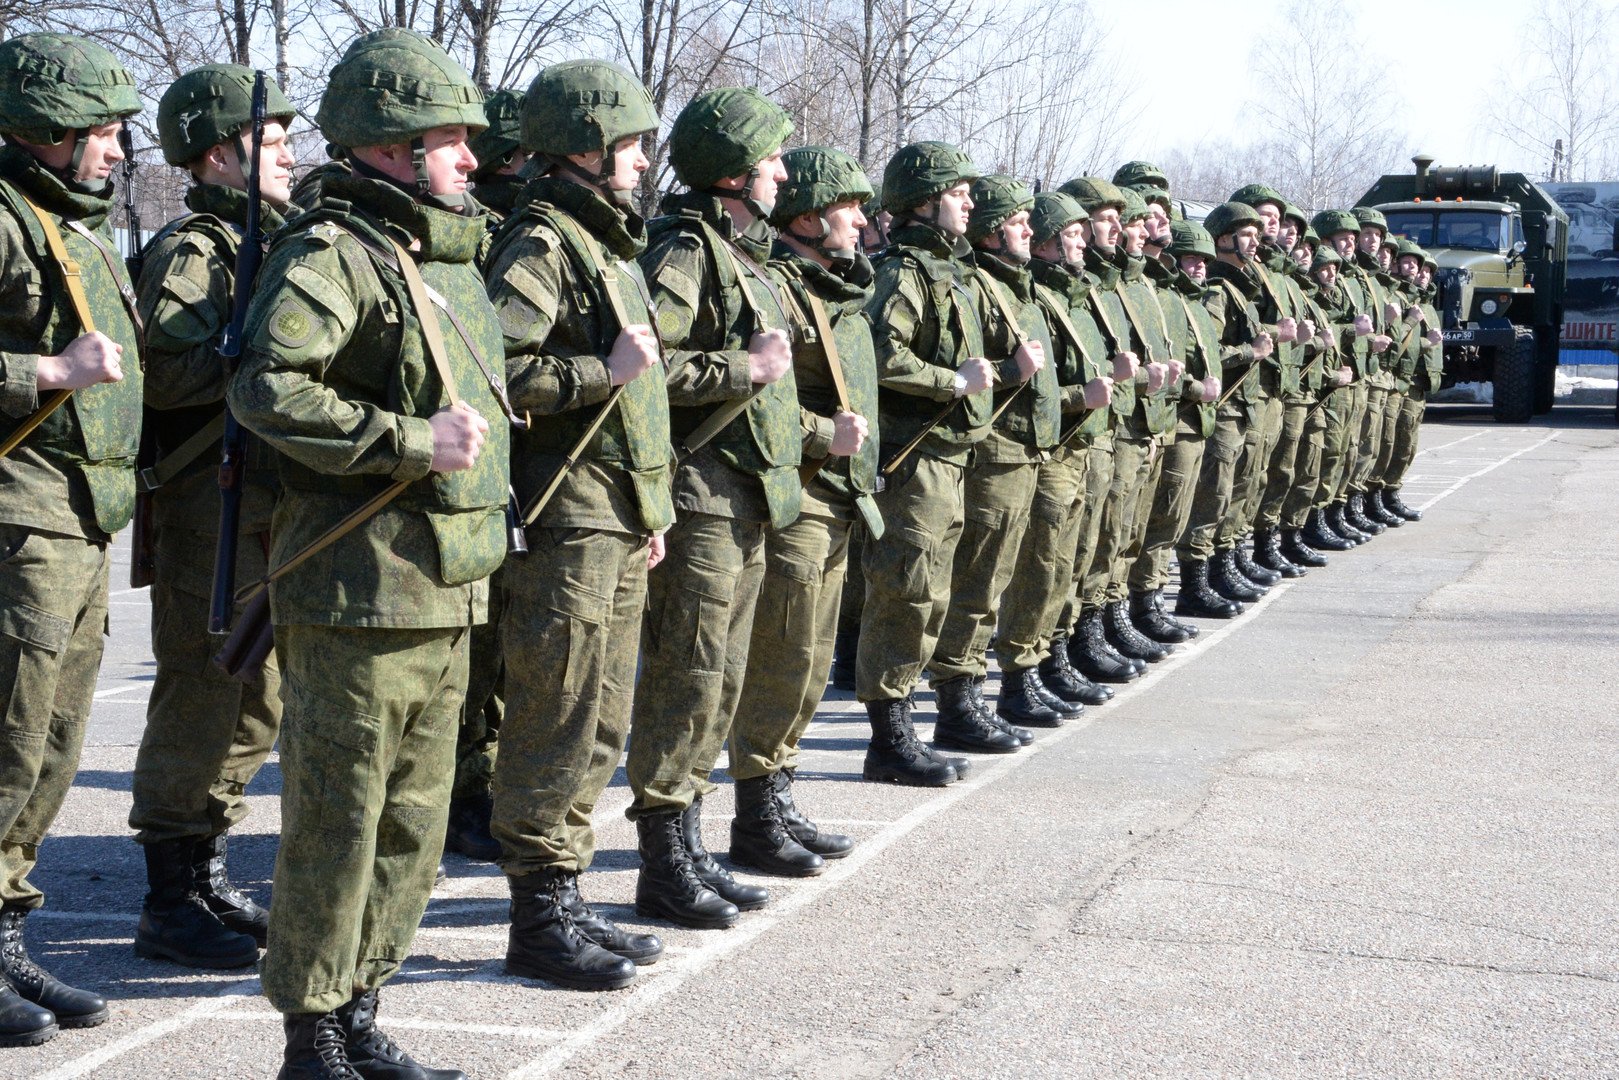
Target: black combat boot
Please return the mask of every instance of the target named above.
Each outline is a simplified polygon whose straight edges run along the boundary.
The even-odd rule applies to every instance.
[[[107,1020],[109,1012],[106,1000],[98,994],[68,986],[36,965],[26,951],[23,934],[24,922],[28,912],[20,908],[8,908],[0,912],[0,973],[21,998],[53,1013],[60,1029],[74,1029],[98,1026]]]
[[[636,979],[636,965],[629,959],[602,947],[580,930],[563,894],[571,874],[562,868],[552,867],[508,879],[511,896],[509,933],[505,967],[507,975],[539,979],[572,989],[592,991],[619,989]]]
[[[1254,542],[1254,560],[1259,566],[1290,579],[1299,578],[1306,574],[1306,569],[1290,560],[1282,550],[1281,533],[1279,529],[1274,527],[1267,527],[1256,531]]]
[[[959,779],[958,770],[950,763],[930,754],[917,737],[910,715],[910,704],[908,698],[866,702],[872,734],[864,760],[863,777],[869,781],[895,783],[908,786],[943,787]]]
[[[1398,488],[1384,487],[1381,491],[1381,500],[1384,508],[1407,521],[1416,522],[1422,519],[1422,512],[1404,503]]]
[[[1048,691],[1071,704],[1092,706],[1104,704],[1114,696],[1112,690],[1087,678],[1074,667],[1069,657],[1069,635],[1057,634],[1052,637],[1047,656],[1039,663],[1041,681]]]
[[[1401,528],[1406,522],[1404,518],[1390,510],[1383,504],[1382,489],[1383,488],[1369,488],[1363,497],[1362,503],[1363,511],[1369,518],[1390,528]]]
[[[1161,617],[1171,625],[1186,633],[1189,639],[1195,639],[1201,632],[1200,628],[1195,624],[1182,621],[1170,613],[1166,607],[1165,596],[1163,587],[1159,587],[1150,594],[1150,602]]]
[[[346,1052],[344,1027],[335,1012],[322,1013],[284,1013],[285,1048],[283,1064],[277,1075],[277,1080],[359,1080],[360,1074],[354,1070]]]
[[[977,712],[972,697],[972,680],[966,676],[958,676],[935,684],[937,711],[933,742],[939,748],[994,753],[1014,753],[1023,745],[1017,736],[999,727]]]
[[[840,630],[835,634],[834,655],[830,673],[830,684],[836,689],[853,693],[856,688],[856,660],[859,635],[857,630],[853,631]]]
[[[982,721],[1016,738],[1021,746],[1031,745],[1034,740],[1033,732],[1029,729],[1017,726],[1001,716],[986,700],[984,694],[984,686],[987,680],[987,675],[979,675],[971,678],[969,691],[971,703],[976,716]]]
[[[1304,528],[1300,534],[1301,540],[1313,549],[1325,552],[1341,552],[1350,550],[1357,546],[1355,542],[1338,533],[1329,521],[1327,508],[1318,507],[1311,510]]]
[[[1064,716],[1045,702],[1040,692],[1038,672],[1033,668],[1003,669],[1000,693],[996,705],[996,712],[1009,723],[1034,727],[1056,728],[1064,724]]]
[[[1109,601],[1103,609],[1103,623],[1107,639],[1114,649],[1124,656],[1152,663],[1160,662],[1175,651],[1173,646],[1160,644],[1143,635],[1132,625],[1125,601]]]
[[[655,934],[628,931],[613,923],[590,906],[583,898],[578,887],[578,873],[569,871],[564,877],[561,889],[562,902],[572,914],[574,924],[584,936],[601,948],[632,961],[638,966],[646,966],[656,962],[662,956],[663,944]]]
[[[1344,514],[1345,520],[1356,529],[1369,536],[1376,536],[1386,531],[1387,526],[1370,518],[1366,512],[1364,493],[1354,493],[1349,496]]]
[[[1069,658],[1073,665],[1088,678],[1101,683],[1128,683],[1140,676],[1134,663],[1114,650],[1107,640],[1103,626],[1101,608],[1082,609],[1074,636],[1069,643]]]
[[[54,1014],[22,997],[4,976],[0,974],[0,1047],[23,1047],[40,1045],[54,1037],[60,1031]]]
[[[1238,542],[1233,549],[1235,567],[1241,575],[1247,578],[1257,586],[1267,590],[1281,581],[1284,575],[1261,566],[1254,561],[1249,550],[1248,542],[1253,539],[1251,535]]]
[[[733,863],[766,874],[789,877],[807,877],[820,875],[825,869],[824,859],[802,846],[788,828],[777,801],[774,775],[735,781],[736,814],[731,823],[730,859]]]
[[[641,866],[637,881],[635,910],[643,916],[663,919],[695,929],[723,929],[734,925],[740,917],[738,908],[709,887],[698,875],[685,845],[680,812],[666,812],[644,815],[636,820]]]
[[[1076,719],[1084,714],[1083,704],[1069,701],[1046,686],[1043,678],[1037,667],[1030,669],[1032,673],[1032,687],[1047,705],[1065,719]]]
[[[1217,592],[1210,585],[1210,560],[1188,560],[1181,563],[1180,570],[1181,578],[1175,609],[1176,615],[1225,619],[1233,618],[1244,610],[1240,603],[1228,599]]]
[[[702,882],[741,911],[761,910],[768,903],[770,895],[767,889],[737,881],[706,849],[702,838],[701,823],[702,797],[696,796],[681,817],[682,838],[697,875]]]
[[[1228,600],[1240,603],[1249,603],[1259,600],[1268,590],[1243,575],[1236,565],[1236,557],[1234,548],[1217,549],[1214,559],[1210,561],[1208,580],[1211,588],[1220,596]]]
[[[270,913],[243,893],[229,881],[226,870],[227,835],[223,832],[204,840],[198,841],[193,851],[196,890],[213,913],[230,929],[252,937],[260,948],[266,947]]]
[[[774,795],[787,828],[800,845],[825,859],[845,858],[854,847],[854,840],[846,835],[822,830],[802,812],[794,800],[792,787],[796,777],[796,769],[784,768],[773,775]]]
[[[1177,644],[1189,640],[1192,636],[1183,625],[1172,623],[1154,602],[1156,595],[1153,591],[1141,592],[1131,591],[1129,602],[1129,617],[1136,630],[1148,639],[1161,644]]]
[[[376,1026],[376,1014],[379,1004],[380,991],[370,990],[357,996],[333,1014],[343,1033],[345,1051],[351,1070],[364,1080],[467,1080],[466,1074],[460,1070],[427,1068],[416,1062],[385,1033]]]
[[[228,927],[198,891],[198,878],[207,879],[194,853],[205,843],[191,838],[156,841],[143,845],[149,885],[133,945],[135,955],[150,959],[167,959],[191,968],[226,969],[250,966],[259,959],[259,943],[250,935]]]
[[[1286,528],[1281,531],[1280,547],[1283,555],[1290,561],[1301,566],[1318,568],[1328,565],[1327,557],[1306,543],[1303,537],[1301,528]]]
[[[501,855],[500,845],[492,835],[491,825],[492,813],[492,795],[485,793],[451,799],[445,841],[445,850],[457,853],[475,861],[496,863]]]
[[[1342,499],[1328,506],[1326,519],[1333,531],[1355,546],[1363,544],[1371,539],[1371,534],[1363,532],[1349,520],[1347,499]]]

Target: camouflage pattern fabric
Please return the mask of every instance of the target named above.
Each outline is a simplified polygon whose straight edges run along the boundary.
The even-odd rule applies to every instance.
[[[501,641],[507,605],[505,583],[506,566],[502,566],[489,579],[488,621],[473,626],[469,642],[468,677],[464,706],[457,738],[452,798],[459,799],[490,795],[498,759],[500,733],[506,711],[504,653]]]
[[[1002,670],[1033,667],[1048,655],[1051,637],[1056,628],[1057,610],[1070,585],[1086,493],[1091,447],[1083,445],[1060,448],[1049,460],[1039,465],[1025,529],[1007,585],[1002,593],[995,625],[995,653]]]

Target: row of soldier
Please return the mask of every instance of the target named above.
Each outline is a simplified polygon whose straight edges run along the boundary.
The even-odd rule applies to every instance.
[[[729,863],[769,875],[812,876],[854,842],[817,827],[793,798],[799,743],[833,669],[869,712],[868,780],[939,788],[966,774],[972,753],[1011,753],[1110,695],[1198,631],[1174,615],[1231,618],[1275,583],[1417,515],[1398,498],[1427,390],[1439,385],[1431,263],[1367,209],[1305,216],[1268,187],[1247,186],[1200,224],[1178,219],[1161,173],[1140,162],[1038,194],[939,142],[905,146],[885,166],[880,197],[853,157],[825,146],[792,148],[789,117],[755,90],[700,93],[671,125],[668,159],[684,189],[648,224],[632,208],[659,118],[639,81],[611,63],[575,60],[545,69],[524,92],[483,96],[438,45],[405,30],[359,37],[334,68],[316,120],[335,158],[293,193],[287,130],[295,110],[271,85],[255,119],[252,71],[210,64],[175,81],[158,106],[163,157],[192,175],[187,214],[159,232],[131,289],[107,226],[120,125],[142,108],[126,71],[99,45],[55,34],[0,43],[0,426],[0,594],[9,738],[0,749],[0,1041],[21,1046],[106,1019],[105,1000],[57,981],[27,958],[22,922],[45,898],[27,877],[76,769],[107,624],[109,542],[133,513],[142,412],[159,461],[141,474],[155,517],[154,681],[130,814],[149,874],[135,951],[202,968],[262,965],[264,993],[286,1019],[285,1077],[461,1077],[419,1065],[376,1027],[377,993],[407,955],[445,844],[499,863],[511,886],[508,972],[584,989],[621,988],[663,951],[657,936],[616,926],[580,895],[595,850],[591,815],[625,751],[639,846],[638,913],[691,928],[729,928],[770,894],[734,876],[706,850],[701,813],[723,747],[736,788]],[[241,604],[268,586],[276,651],[256,676],[234,680],[214,668],[207,618],[220,504],[214,469],[224,404],[252,433],[237,559]],[[229,884],[225,836],[246,812],[243,790],[280,739],[283,824],[270,911]],[[242,287],[252,286],[235,372],[218,355]],[[937,698],[932,746],[918,739],[911,706],[924,676]],[[237,250],[269,246],[256,282],[234,281]],[[506,515],[518,518],[527,553],[508,558]],[[1163,601],[1173,556],[1182,576],[1173,615]],[[263,235],[244,236],[256,179]],[[991,647],[1002,674],[994,701],[985,689]]]

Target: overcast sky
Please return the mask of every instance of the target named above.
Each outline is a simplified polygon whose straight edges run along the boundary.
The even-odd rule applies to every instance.
[[[1489,164],[1543,175],[1549,163],[1531,160],[1489,132],[1489,95],[1530,5],[1524,0],[1359,0],[1364,43],[1382,28],[1381,40],[1390,51],[1412,58],[1395,90],[1409,135],[1409,152],[1429,152],[1442,165]],[[1246,60],[1246,45],[1235,21],[1246,18],[1256,31],[1275,26],[1283,0],[1158,0],[1149,6],[1100,2],[1092,4],[1118,43],[1130,33],[1129,19],[1140,10],[1151,11],[1156,26],[1170,29],[1166,37],[1171,54],[1183,48],[1197,55],[1196,65],[1154,59],[1149,79],[1146,65],[1124,57],[1125,76],[1138,87],[1135,103],[1142,115],[1135,147],[1120,147],[1119,160],[1152,156],[1172,147],[1189,146],[1202,139],[1228,137],[1242,141],[1244,103],[1255,95],[1240,69]]]

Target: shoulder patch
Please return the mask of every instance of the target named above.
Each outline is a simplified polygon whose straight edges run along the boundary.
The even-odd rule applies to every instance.
[[[296,300],[288,298],[282,301],[270,321],[269,328],[272,336],[279,342],[289,348],[297,349],[307,344],[314,333],[314,319],[308,309]]]

